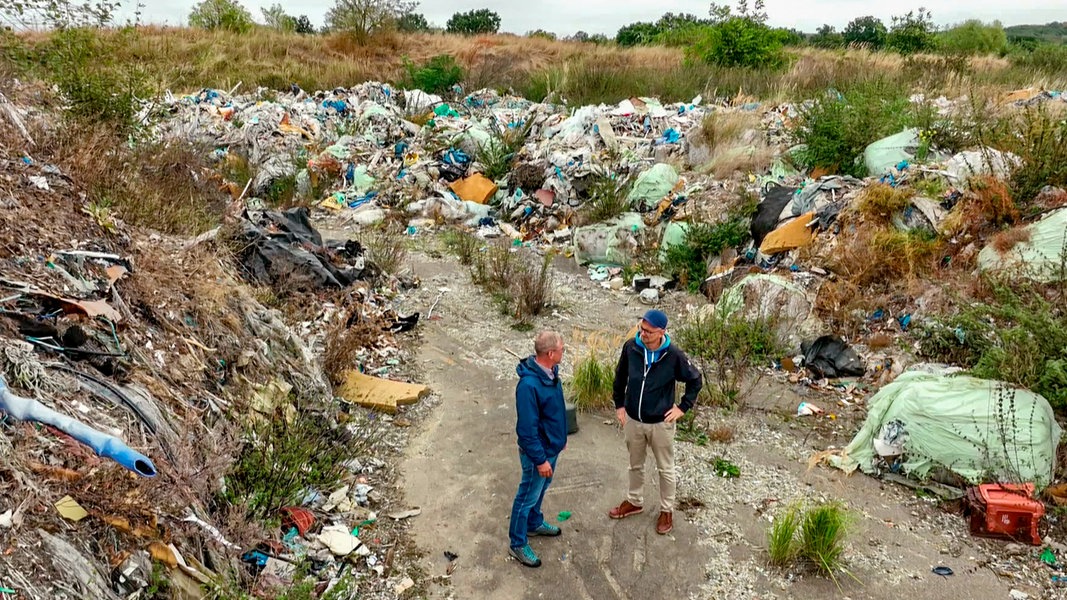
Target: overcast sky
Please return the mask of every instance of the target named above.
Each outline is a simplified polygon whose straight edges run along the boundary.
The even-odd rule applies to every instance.
[[[517,33],[543,29],[562,35],[569,35],[579,30],[614,35],[621,26],[632,22],[657,20],[664,12],[689,13],[703,17],[707,16],[710,3],[703,0],[540,0],[523,2],[512,0],[423,0],[417,8],[432,24],[443,26],[453,13],[486,7],[498,13],[502,20],[501,31]],[[945,25],[972,18],[988,21],[999,20],[1005,25],[1067,21],[1067,3],[1063,0],[1024,0],[1018,3],[1001,0],[928,0],[924,1],[900,0],[894,2],[874,3],[862,0],[766,0],[766,8],[772,25],[791,27],[810,33],[825,22],[841,29],[853,18],[872,14],[889,24],[891,16],[924,6],[932,12],[935,23]],[[197,0],[143,0],[147,6],[142,21],[182,26]],[[334,4],[334,0],[289,0],[281,2],[287,13],[297,16],[305,13],[316,26],[322,26],[326,12]],[[260,7],[269,6],[279,0],[240,0],[257,21],[263,22]]]

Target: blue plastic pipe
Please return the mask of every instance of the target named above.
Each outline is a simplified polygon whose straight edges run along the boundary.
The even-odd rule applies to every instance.
[[[110,459],[139,475],[146,477],[154,477],[157,473],[156,468],[149,458],[128,447],[122,440],[94,429],[77,420],[48,408],[36,400],[14,395],[7,386],[4,378],[0,375],[0,410],[19,420],[35,421],[53,426],[93,449],[99,456]]]

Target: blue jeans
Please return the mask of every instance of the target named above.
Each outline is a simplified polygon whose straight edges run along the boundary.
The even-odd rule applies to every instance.
[[[519,455],[522,468],[522,477],[513,504],[510,521],[509,534],[511,547],[516,548],[526,545],[528,533],[540,527],[544,522],[541,506],[545,493],[552,481],[552,477],[546,478],[540,476],[536,466],[524,451],[520,450]],[[547,459],[554,472],[557,457],[553,456]]]

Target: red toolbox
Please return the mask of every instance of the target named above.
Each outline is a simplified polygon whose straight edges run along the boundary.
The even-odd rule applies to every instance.
[[[1026,484],[985,484],[970,488],[966,492],[965,515],[969,515],[970,531],[972,535],[989,537],[1003,537],[1021,541],[1028,538],[1031,544],[1039,546],[1042,542],[1038,532],[1038,524],[1045,511],[1044,505],[1040,501],[1033,499],[1034,486],[1031,482]]]

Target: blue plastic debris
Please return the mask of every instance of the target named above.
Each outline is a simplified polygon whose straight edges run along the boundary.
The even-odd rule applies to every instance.
[[[342,100],[325,100],[322,105],[325,108],[332,108],[337,112],[342,115],[346,113],[348,108],[348,104]]]
[[[253,550],[242,555],[242,561],[249,563],[254,564],[260,567],[265,567],[268,561],[269,557],[261,551]]]
[[[879,308],[869,319],[873,321],[878,321],[884,318],[885,314],[883,309]]]
[[[910,166],[908,161],[906,160],[902,160],[901,162],[896,165],[896,170],[901,171],[906,170]]]
[[[897,320],[903,331],[907,331],[913,317],[909,314],[907,314],[897,319]]]
[[[681,140],[681,135],[678,131],[673,128],[669,128],[664,132],[663,136],[656,141],[661,144],[672,144],[677,143]]]
[[[415,226],[409,226],[406,231],[408,235],[413,236],[417,234],[418,230]]]
[[[397,158],[401,158],[406,152],[409,146],[409,144],[405,141],[399,141],[394,147],[394,156]]]
[[[449,149],[445,154],[442,160],[446,163],[461,166],[466,166],[471,162],[471,158],[466,153],[461,150],[455,149]]]
[[[371,201],[378,195],[378,191],[372,191],[352,201],[348,202],[349,208],[357,208]]]

